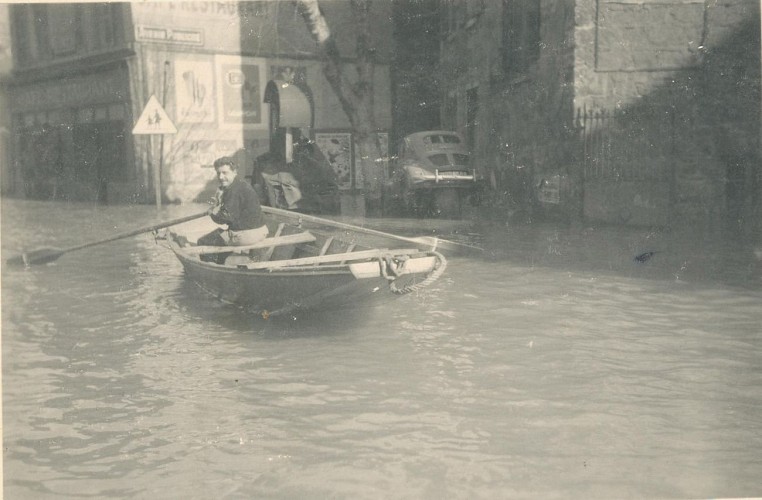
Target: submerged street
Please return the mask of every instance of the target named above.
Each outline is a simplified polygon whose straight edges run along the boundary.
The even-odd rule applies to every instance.
[[[759,496],[758,472],[762,466],[762,265],[751,247],[690,233],[597,227],[577,228],[395,219],[366,223],[371,228],[413,236],[435,229],[439,236],[485,247],[485,256],[451,257],[445,276],[421,293],[390,304],[275,322],[254,318],[214,300],[185,279],[179,261],[147,234],[67,254],[48,266],[2,269],[2,320],[5,495],[9,498],[446,498],[678,498]],[[150,206],[102,206],[2,199],[2,262],[24,250],[51,246],[63,248],[204,210],[195,205],[165,207],[160,214]]]

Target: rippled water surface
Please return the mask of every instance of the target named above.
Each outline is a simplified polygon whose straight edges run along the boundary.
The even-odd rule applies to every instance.
[[[686,250],[663,235],[592,229],[576,232],[534,228],[479,227],[452,236],[488,245],[487,257],[451,259],[445,276],[423,292],[386,305],[280,323],[255,319],[214,301],[184,280],[182,268],[171,253],[144,235],[67,254],[51,265],[2,270],[4,485],[6,498],[694,498],[762,495],[762,299],[758,264],[740,249]],[[2,207],[2,259],[29,248],[73,245],[197,211],[200,207],[169,207],[158,215],[153,207],[101,207],[4,200]],[[665,255],[642,265],[633,263],[632,255],[653,247]]]

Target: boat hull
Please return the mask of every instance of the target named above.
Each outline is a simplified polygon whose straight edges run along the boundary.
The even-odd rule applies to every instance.
[[[391,300],[407,293],[409,289],[423,282],[435,266],[435,260],[430,256],[412,256],[405,264],[405,272],[398,275],[389,275],[382,271],[387,264],[381,260],[365,259],[355,263],[335,263],[331,265],[291,265],[294,261],[272,261],[272,267],[261,269],[252,269],[255,265],[230,265],[204,261],[192,252],[193,247],[182,249],[173,238],[169,238],[169,245],[183,266],[187,277],[208,293],[223,302],[235,305],[249,312],[261,315],[266,318],[300,313],[317,310],[352,308],[361,303],[375,303]]]
[[[201,288],[221,301],[241,307],[250,312],[267,316],[275,316],[300,311],[349,307],[358,302],[363,302],[384,296],[390,300],[389,283],[383,278],[356,279],[349,270],[328,272],[319,270],[309,271],[243,271],[194,261],[178,254],[185,270],[186,276]]]

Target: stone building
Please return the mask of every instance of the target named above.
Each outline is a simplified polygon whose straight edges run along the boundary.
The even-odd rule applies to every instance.
[[[10,41],[10,30],[8,14],[8,6],[0,3],[0,192],[5,193],[12,191],[13,181],[11,165],[11,123],[8,99],[8,83],[10,79],[12,64],[12,57]]]
[[[213,159],[236,153],[249,176],[254,159],[277,146],[287,155],[286,136],[312,139],[328,155],[338,176],[340,189],[351,190],[362,186],[361,173],[353,168],[353,143],[348,121],[322,71],[316,47],[294,2],[173,2],[17,4],[10,7],[15,62],[12,89],[15,194],[37,198],[83,200],[113,203],[163,201],[174,202],[204,200],[214,182]],[[389,59],[390,23],[373,23],[372,39],[377,43],[377,63],[374,74],[376,124],[383,139],[391,125]],[[325,0],[320,3],[348,66],[352,64],[355,34],[348,2]],[[159,102],[178,131],[172,135],[132,135],[132,131],[152,95]],[[390,6],[382,2],[375,5],[374,18],[389,18]],[[165,124],[146,116],[151,125],[162,129]]]
[[[759,3],[755,0],[659,0],[489,0],[477,2],[451,0],[444,3],[442,14],[442,73],[452,75],[443,91],[442,123],[465,134],[472,146],[478,166],[484,170],[496,194],[495,203],[527,211],[530,217],[542,214],[637,225],[729,224],[748,234],[760,230],[759,221],[762,210],[762,175],[760,171],[760,83]]]

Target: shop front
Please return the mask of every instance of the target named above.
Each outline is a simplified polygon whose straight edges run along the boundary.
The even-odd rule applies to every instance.
[[[123,66],[113,68],[71,78],[17,83],[12,90],[14,168],[15,190],[29,198],[114,203],[139,198],[130,150],[127,72]]]

